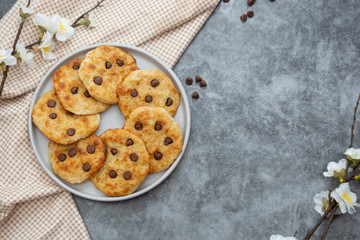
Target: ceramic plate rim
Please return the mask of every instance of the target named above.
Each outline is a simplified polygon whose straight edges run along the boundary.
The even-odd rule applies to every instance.
[[[181,160],[182,156],[186,149],[190,133],[191,120],[190,113],[190,108],[187,96],[184,88],[177,76],[170,67],[157,57],[143,49],[126,44],[115,43],[104,43],[89,45],[68,54],[56,62],[45,74],[42,78],[37,87],[32,98],[29,108],[28,119],[28,129],[31,145],[37,160],[48,175],[59,185],[73,194],[84,198],[97,201],[110,202],[121,201],[131,199],[139,196],[153,189],[165,180],[173,171]],[[169,169],[165,170],[164,174],[160,178],[150,185],[132,194],[124,196],[116,197],[104,196],[106,197],[88,195],[66,185],[58,179],[58,177],[50,170],[46,167],[39,154],[36,147],[33,132],[33,126],[31,114],[36,99],[44,83],[45,83],[51,72],[55,70],[61,62],[71,59],[73,56],[81,52],[90,50],[101,45],[108,45],[121,48],[125,48],[140,52],[155,61],[163,67],[170,73],[172,78],[176,83],[180,91],[180,94],[184,101],[184,106],[186,117],[186,123],[183,141],[183,149],[182,151]]]

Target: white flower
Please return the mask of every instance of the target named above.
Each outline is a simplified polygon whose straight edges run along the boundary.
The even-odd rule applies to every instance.
[[[15,65],[17,62],[16,58],[13,56],[11,54],[13,50],[14,49],[10,49],[6,50],[0,50],[0,65],[4,64],[10,66]]]
[[[88,14],[88,19],[89,23],[88,28],[96,27],[96,23],[95,19],[92,14]]]
[[[360,160],[360,149],[350,148],[346,150],[345,154],[348,158],[350,160]]]
[[[316,211],[322,215],[323,215],[326,210],[328,209],[329,205],[329,191],[323,191],[320,193],[315,195],[313,199],[313,200],[315,204],[314,208],[315,210]]]
[[[25,48],[25,44],[23,42],[16,44],[16,50],[21,60],[20,66],[23,71],[26,71],[26,66],[28,66],[31,68],[35,67],[34,66],[33,58],[33,54],[31,53],[27,53]]]
[[[52,22],[50,18],[45,15],[41,14],[36,14],[34,19],[33,20],[33,21],[35,25],[40,27],[49,32],[54,34],[55,33],[55,29]]]
[[[43,37],[42,40],[41,44],[40,44],[39,48],[42,53],[44,59],[46,59],[50,60],[56,58],[56,55],[51,51],[55,48],[55,44],[52,40],[53,34],[49,32],[46,32]]]
[[[56,36],[57,40],[62,41],[64,41],[71,38],[74,32],[74,28],[72,28],[69,22],[70,21],[65,18],[62,18],[58,15],[57,14],[53,16],[51,21],[56,32]]]
[[[294,237],[285,237],[281,235],[277,235],[279,234],[275,235],[272,235],[270,238],[270,240],[298,240]]]
[[[355,213],[355,207],[360,207],[360,204],[355,202],[357,201],[357,197],[355,193],[351,192],[349,187],[349,183],[343,183],[331,193],[331,197],[333,198],[339,203],[340,209],[343,214],[347,212],[351,214]]]
[[[346,159],[341,159],[338,163],[334,162],[333,161],[328,163],[327,168],[328,171],[327,172],[323,172],[323,175],[326,177],[332,177],[337,178],[339,179],[344,177],[345,175],[345,171],[347,163]]]

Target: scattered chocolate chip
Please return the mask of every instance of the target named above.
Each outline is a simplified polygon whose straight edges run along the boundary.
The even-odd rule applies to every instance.
[[[200,86],[201,87],[206,87],[207,85],[206,81],[202,80],[201,79]]]
[[[158,84],[160,84],[158,80],[154,79],[151,81],[151,86],[155,88],[156,87],[160,85]]]
[[[85,163],[85,165],[84,163],[82,167],[83,171],[88,172],[91,168],[90,164],[89,163]]]
[[[105,66],[107,70],[108,69],[112,67],[112,65],[110,62],[106,62]]]
[[[103,80],[102,81],[102,77],[98,76],[96,76],[93,81],[94,81],[95,84],[100,85],[101,85]]]
[[[154,159],[156,160],[160,160],[163,156],[164,155],[160,152],[154,152]]]
[[[192,85],[193,83],[193,79],[191,77],[187,77],[189,78],[186,78],[186,84],[188,85]]]
[[[223,0],[224,3],[228,3],[230,1],[228,0]]]
[[[240,19],[242,20],[240,21],[246,22],[247,20],[247,16],[248,15],[244,14],[242,15],[241,15]]]
[[[141,122],[139,121],[138,120],[135,124],[135,129],[138,130],[142,130],[143,128],[143,126]]]
[[[78,62],[74,63],[73,67],[71,67],[75,70],[78,70],[80,67],[80,63],[76,63]]]
[[[95,146],[93,145],[89,145],[87,148],[87,152],[91,154],[93,154],[95,151]]]
[[[130,172],[126,171],[125,173],[124,171],[123,177],[125,180],[129,180],[132,176],[132,174]]]
[[[256,0],[248,0],[248,4],[249,6],[253,6]]]
[[[130,146],[134,144],[134,141],[133,140],[129,138],[129,139],[126,140],[126,146]]]
[[[56,101],[54,100],[49,100],[47,104],[48,107],[53,108],[56,106]]]
[[[247,15],[250,19],[251,18],[254,16],[254,12],[251,10],[250,9],[247,13]]]
[[[145,97],[145,101],[149,103],[152,102],[152,97],[149,95]]]
[[[134,153],[133,153],[130,155],[130,159],[133,161],[137,161],[138,159],[138,155]]]
[[[275,2],[275,0],[270,0],[270,2]]]
[[[72,136],[75,134],[75,130],[71,128],[67,130],[67,135]]]
[[[162,124],[160,122],[156,122],[155,126],[154,127],[155,130],[158,131],[162,129]]]
[[[109,171],[109,176],[110,178],[114,178],[118,175],[117,174],[114,170],[110,170],[112,171]]]
[[[123,67],[124,63],[122,60],[118,59],[116,61],[117,65],[121,67],[122,65]]]
[[[198,92],[194,92],[192,95],[192,98],[195,99],[199,99],[199,93]]]
[[[78,87],[74,87],[72,88],[71,89],[71,93],[73,94],[77,94],[78,92]]]
[[[64,154],[60,154],[58,157],[58,160],[61,162],[66,161],[64,160],[68,157]],[[75,151],[76,151],[76,150],[75,149]]]
[[[171,98],[167,98],[166,102],[166,106],[171,106],[173,104],[173,100]]]
[[[171,138],[167,137],[166,137],[164,141],[165,146],[166,145],[169,145],[173,143],[173,140]]]
[[[57,114],[56,113],[53,113],[49,114],[49,117],[52,119],[56,119],[57,118]]]
[[[196,82],[200,82],[202,79],[203,78],[198,75],[196,75],[195,80],[196,78]]]
[[[68,153],[69,157],[74,157],[77,153],[77,152],[75,148],[73,148],[69,150]]]
[[[91,96],[88,91],[87,89],[84,93],[84,95],[88,98],[92,97]]]
[[[138,94],[138,93],[136,89],[132,89],[130,92],[130,94],[132,97],[136,97]]]
[[[112,155],[116,155],[117,153],[117,149],[114,148],[112,149],[111,150]]]
[[[71,115],[71,116],[75,114],[69,111],[65,112],[69,115]]]

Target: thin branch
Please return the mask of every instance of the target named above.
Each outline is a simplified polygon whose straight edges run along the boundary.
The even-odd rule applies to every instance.
[[[27,49],[32,49],[32,47],[41,43],[41,39],[38,39],[38,40],[24,47]]]
[[[98,7],[102,7],[104,5],[100,5],[106,0],[102,0],[98,1],[96,5],[92,8],[81,15],[75,20],[71,26],[74,27],[76,26],[81,19],[85,17],[85,15],[89,13]]]
[[[11,54],[12,55],[14,56],[16,53],[16,46],[20,36],[24,23],[24,21],[21,21],[17,32],[16,37],[13,44],[13,50]],[[9,68],[9,66],[6,66],[6,68],[4,72],[3,71],[3,76],[0,87],[0,97],[2,94],[3,88],[8,74]],[[31,0],[28,0],[26,7],[29,7],[31,2]]]
[[[353,145],[354,131],[356,119],[356,114],[359,104],[360,98],[360,94],[359,94],[356,105],[354,109],[353,123],[351,127],[351,138],[349,147],[350,149]]]
[[[321,240],[324,240],[331,224],[333,221],[334,216],[336,211],[338,207],[337,204],[333,209],[331,213],[330,218],[328,221],[324,231],[322,235]]]

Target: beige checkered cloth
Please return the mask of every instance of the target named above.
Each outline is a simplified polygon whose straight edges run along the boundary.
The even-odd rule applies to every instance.
[[[219,0],[106,0],[102,8],[98,8],[93,11],[98,24],[96,28],[88,29],[83,26],[76,28],[73,38],[63,43],[57,42],[55,51],[57,59],[50,61],[43,60],[40,53],[35,53],[34,61],[37,67],[24,74],[19,67],[11,67],[0,101],[0,239],[89,239],[88,233],[71,195],[52,181],[43,170],[37,161],[30,145],[28,134],[27,121],[29,106],[35,88],[46,71],[60,58],[83,46],[105,42],[113,42],[131,44],[145,49],[157,56],[169,65],[173,67],[190,42],[216,6]],[[95,0],[68,1],[56,0],[33,0],[31,6],[35,12],[51,16],[56,13],[73,21],[84,12],[96,4]],[[0,49],[6,49],[10,48],[15,37],[19,21],[18,10],[20,5],[26,5],[27,0],[21,0],[0,20]],[[33,25],[31,16],[25,23],[19,42],[28,44],[38,39],[40,33],[38,28]]]

